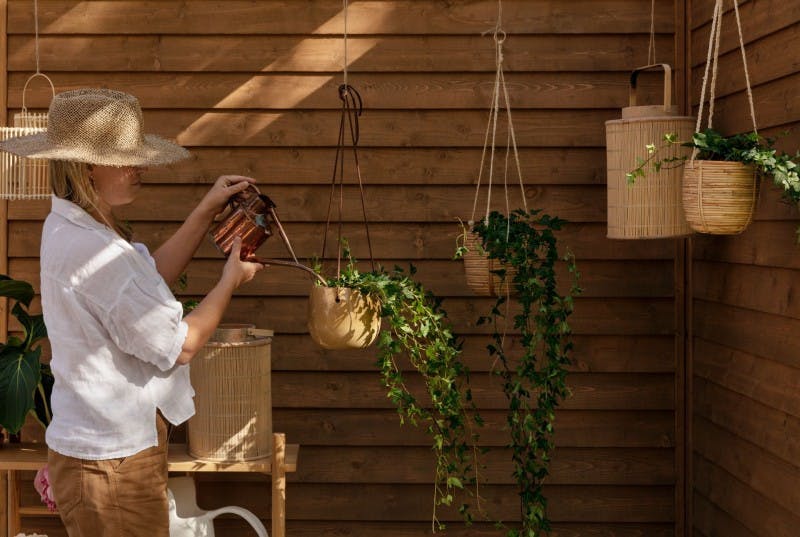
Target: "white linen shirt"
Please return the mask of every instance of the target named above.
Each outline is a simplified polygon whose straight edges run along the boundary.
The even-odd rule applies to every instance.
[[[76,458],[93,460],[126,457],[158,444],[155,417],[157,408],[172,424],[179,424],[194,414],[193,390],[189,378],[189,366],[175,364],[184,343],[188,327],[182,320],[182,305],[174,297],[155,267],[155,262],[143,244],[130,244],[78,206],[64,199],[52,197],[52,210],[44,223],[41,246],[41,286],[42,308],[52,350],[51,366],[55,379],[52,395],[52,420],[46,431],[46,443],[56,452]]]

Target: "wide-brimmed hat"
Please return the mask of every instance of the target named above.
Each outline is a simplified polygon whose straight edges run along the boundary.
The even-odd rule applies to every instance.
[[[122,92],[104,89],[79,89],[56,94],[49,107],[47,132],[14,138],[0,142],[0,149],[20,156],[32,158],[75,161],[108,166],[156,166],[169,164],[189,157],[190,153],[179,145],[155,135],[144,134],[142,112],[138,100],[132,95]]]

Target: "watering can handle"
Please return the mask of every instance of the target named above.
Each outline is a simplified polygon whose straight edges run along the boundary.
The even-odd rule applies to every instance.
[[[668,112],[672,104],[672,70],[669,64],[662,63],[660,64],[653,64],[641,67],[633,70],[630,77],[629,106],[636,106],[637,102],[637,80],[640,73],[646,70],[658,68],[663,68],[664,72],[664,109]]]
[[[262,522],[250,511],[244,508],[236,506],[229,506],[206,512],[204,516],[206,518],[210,521],[222,514],[234,514],[243,518],[253,529],[259,537],[268,537],[267,531]]]

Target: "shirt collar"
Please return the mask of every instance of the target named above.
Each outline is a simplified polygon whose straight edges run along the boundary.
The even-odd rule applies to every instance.
[[[99,222],[83,209],[74,203],[56,196],[52,196],[52,201],[51,212],[59,215],[65,218],[71,222],[81,227],[89,229],[108,230],[107,226]]]

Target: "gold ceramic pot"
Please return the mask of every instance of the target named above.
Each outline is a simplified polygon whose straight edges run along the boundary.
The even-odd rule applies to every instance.
[[[333,350],[355,349],[368,347],[377,337],[381,327],[380,304],[377,299],[362,295],[358,290],[339,287],[335,288],[315,285],[310,291],[308,326],[312,339],[323,348]]]

